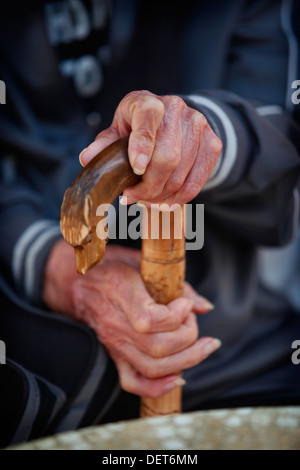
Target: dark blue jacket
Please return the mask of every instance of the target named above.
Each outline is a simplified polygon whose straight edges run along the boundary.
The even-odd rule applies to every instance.
[[[215,304],[215,311],[199,319],[200,334],[219,337],[224,346],[207,361],[186,373],[188,384],[185,388],[188,409],[200,406],[208,400],[224,396],[235,386],[240,387],[290,361],[291,343],[298,336],[294,326],[299,324],[299,224],[300,130],[299,126],[300,106],[291,96],[298,90],[295,80],[300,79],[299,60],[299,3],[291,0],[223,0],[177,2],[169,1],[105,1],[19,2],[17,7],[13,0],[1,6],[0,29],[0,78],[6,83],[6,104],[0,107],[1,174],[0,187],[0,254],[4,279],[28,307],[39,304],[45,262],[54,243],[60,238],[59,213],[64,192],[79,171],[78,155],[93,139],[98,132],[110,124],[116,106],[127,92],[137,89],[147,89],[158,94],[179,94],[189,104],[203,113],[224,144],[219,166],[194,202],[205,203],[205,241],[203,250],[187,253],[187,279]],[[290,386],[277,379],[269,379],[270,388],[280,393],[290,393]],[[266,379],[248,386],[255,394],[266,388]]]

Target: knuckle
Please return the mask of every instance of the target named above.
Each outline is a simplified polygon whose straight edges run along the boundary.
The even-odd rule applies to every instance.
[[[125,342],[124,340],[116,339],[112,341],[111,340],[111,345],[115,350],[119,352],[120,351],[122,351],[124,346]]]
[[[171,167],[172,165],[172,169],[174,169],[178,167],[181,161],[181,154],[178,150],[174,150],[171,155],[170,162]]]
[[[161,116],[162,117],[164,115],[165,109],[163,102],[160,99],[156,98],[152,98],[153,103],[154,107],[155,111],[156,109],[157,114]],[[155,100],[155,104],[154,102]]]
[[[150,128],[139,128],[135,133],[140,145],[142,145],[144,149],[145,149],[151,153],[152,151],[153,143],[155,139],[154,131]]]
[[[143,313],[141,314],[139,314],[133,321],[133,328],[139,333],[146,333],[150,332],[151,325],[150,318],[147,314]]]
[[[203,114],[197,111],[194,111],[191,117],[192,125],[193,129],[197,130],[195,131],[198,132],[199,132],[208,125],[208,124],[207,120]]]
[[[134,100],[138,100],[145,96],[153,96],[153,95],[150,91],[146,90],[134,90],[129,92],[123,97],[122,101],[128,101],[133,102]]]
[[[149,349],[149,355],[154,358],[160,358],[164,356],[164,347],[161,343],[157,341],[153,341],[150,346]]]
[[[131,380],[129,380],[126,374],[121,374],[119,377],[121,388],[125,391],[129,392],[130,393],[134,393],[134,386]]]
[[[140,373],[145,377],[151,379],[158,378],[157,369],[155,365],[151,363],[152,364],[145,364],[141,365],[140,369]]]
[[[117,109],[117,112],[119,108],[123,109],[127,109],[130,111],[128,112],[133,112],[136,106],[136,101],[138,98],[138,94],[136,91],[132,91],[130,92],[124,96],[119,105]]]
[[[138,92],[136,91],[132,91],[128,93],[127,93],[123,99],[123,101],[137,98],[138,94]]]
[[[171,106],[177,110],[180,111],[187,107],[187,106],[183,99],[180,97],[176,95],[169,95],[165,97],[164,97],[169,106]]]
[[[181,155],[179,151],[177,150],[173,150],[170,145],[164,144],[166,145],[162,145],[157,153],[155,161],[158,167],[161,167],[164,171],[168,171],[168,172],[172,171],[178,167],[180,163],[181,159]]]
[[[188,106],[187,106],[185,110],[185,115],[184,113],[185,119],[185,120],[189,122],[192,125],[204,127],[207,123],[208,124],[206,117],[199,111]]]
[[[164,105],[162,101],[158,98],[153,95],[144,94],[139,96],[135,103],[133,103],[134,107],[135,110],[140,111],[147,112],[149,111],[154,112],[161,116],[164,114]]]
[[[156,114],[162,119],[165,111],[165,107],[163,101],[159,97],[147,90],[140,90],[136,91],[132,91],[125,95],[121,102],[121,106],[126,108],[128,105],[128,109],[131,115],[135,112],[151,112]]]
[[[221,152],[223,147],[222,141],[216,136],[212,139],[211,144],[211,149],[218,157]]]

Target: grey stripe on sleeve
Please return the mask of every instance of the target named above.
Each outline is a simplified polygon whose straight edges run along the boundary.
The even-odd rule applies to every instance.
[[[16,283],[20,285],[22,278],[22,273],[24,262],[24,258],[28,248],[36,237],[48,227],[53,225],[54,222],[52,220],[44,219],[36,222],[30,225],[23,233],[18,240],[15,246],[13,251],[12,262],[12,272]]]
[[[30,247],[27,251],[24,262],[24,289],[27,296],[31,301],[35,299],[37,276],[36,268],[37,264],[37,259],[44,247],[48,244],[51,239],[56,239],[61,233],[59,225],[49,227],[34,241],[33,241]]]
[[[18,364],[18,368],[22,370],[24,378],[26,378],[28,385],[28,389],[29,389],[27,401],[25,405],[23,415],[20,421],[13,437],[11,440],[10,445],[16,444],[18,443],[27,441],[29,439],[35,419],[37,415],[39,409],[41,398],[39,388],[33,376],[24,369]]]
[[[267,105],[261,106],[256,108],[256,112],[261,116],[269,116],[278,114],[282,114],[283,110],[283,109],[281,106],[277,105],[273,104],[275,105]]]
[[[77,428],[85,413],[104,375],[108,364],[106,351],[101,346],[98,350],[94,365],[85,384],[72,404],[72,406],[69,411],[59,424],[55,431],[56,432],[63,432]]]

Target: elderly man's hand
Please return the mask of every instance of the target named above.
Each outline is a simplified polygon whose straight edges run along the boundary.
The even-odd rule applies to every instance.
[[[199,112],[187,106],[179,96],[158,96],[146,91],[134,91],[125,96],[117,108],[111,127],[99,133],[95,141],[80,154],[81,163],[85,165],[102,150],[113,142],[122,137],[130,135],[128,152],[130,162],[135,173],[142,175],[142,180],[135,186],[124,191],[128,204],[140,201],[157,203],[164,202],[170,205],[174,203],[184,204],[192,200],[200,191],[210,176],[221,152],[222,145],[220,140],[211,129],[205,117]]]
[[[176,373],[199,363],[220,346],[220,342],[214,338],[206,337],[198,339],[198,331],[195,313],[199,314],[208,312],[212,306],[207,300],[200,296],[186,283],[185,297],[177,299],[165,306],[156,304],[145,289],[140,273],[140,253],[136,250],[113,246],[108,247],[103,262],[82,277],[76,274],[73,249],[64,241],[58,241],[52,250],[46,267],[43,297],[44,301],[52,310],[60,312],[85,323],[93,329],[115,363],[118,370],[121,385],[124,390],[143,396],[158,397],[181,384]]]

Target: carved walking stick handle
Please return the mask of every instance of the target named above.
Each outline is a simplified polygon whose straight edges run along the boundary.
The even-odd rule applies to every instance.
[[[66,241],[74,247],[76,260],[76,268],[78,273],[83,274],[102,260],[108,238],[107,233],[101,234],[97,233],[97,225],[105,216],[97,216],[97,209],[100,204],[111,204],[126,188],[135,184],[139,181],[140,177],[134,174],[129,162],[127,153],[128,141],[127,137],[112,144],[95,157],[79,174],[65,193],[61,209],[61,231]],[[170,212],[170,233],[163,239],[163,231],[166,227],[162,212],[152,218],[150,209],[144,208],[143,223],[143,230],[141,274],[147,289],[156,302],[167,304],[182,294],[185,274],[185,241],[183,233],[183,213],[180,209],[181,219],[178,212]],[[181,412],[181,387],[178,388],[158,399],[141,398],[141,416],[149,416]],[[151,238],[154,233],[157,238]]]

